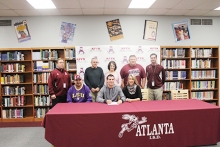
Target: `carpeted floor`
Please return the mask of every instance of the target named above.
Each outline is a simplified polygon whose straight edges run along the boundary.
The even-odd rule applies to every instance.
[[[0,147],[51,147],[51,144],[45,140],[44,135],[45,131],[43,127],[8,127],[6,128],[0,128]],[[220,141],[217,145],[209,146],[201,146],[204,147],[220,147]]]

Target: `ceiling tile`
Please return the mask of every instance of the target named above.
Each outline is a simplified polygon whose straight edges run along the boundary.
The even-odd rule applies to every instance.
[[[105,3],[105,8],[128,8],[130,4],[131,0],[106,0]]]
[[[192,9],[199,6],[201,4],[207,0],[182,0],[181,2],[174,6],[174,9],[189,9],[187,10]]]
[[[213,10],[207,13],[202,15],[203,16],[220,16],[220,10]]]
[[[168,8],[172,8],[180,2],[182,0],[156,0],[155,3],[149,8],[165,8],[163,9]]]
[[[42,15],[61,15],[58,9],[38,9],[37,11]]]
[[[146,13],[144,14],[153,15],[163,15],[170,10],[168,9],[148,9]]]
[[[17,13],[12,10],[0,10],[0,16],[19,16]]]
[[[194,9],[206,9],[213,10],[218,7],[220,6],[220,0],[206,0],[206,1]]]
[[[82,9],[89,8],[104,8],[105,0],[80,0],[80,4]]]
[[[42,15],[36,10],[13,10],[21,16],[37,16]]]
[[[83,14],[86,15],[100,15],[104,14],[104,9],[82,9]]]
[[[188,10],[176,10],[172,9],[168,11],[164,14],[167,15],[183,15],[187,13],[188,12],[190,11]]]
[[[8,7],[3,4],[0,3],[0,9],[10,9]]]
[[[1,0],[0,2],[5,5],[11,9],[35,9],[25,0]]]
[[[54,3],[57,8],[81,8],[80,5],[79,1],[77,0],[53,0]]]
[[[60,13],[63,15],[82,15],[83,14],[81,9],[59,9]]]
[[[104,9],[104,14],[120,14],[118,15],[122,14],[125,14],[126,9]]]
[[[130,9],[128,8],[125,13],[125,14],[134,15],[144,15],[148,9]]]
[[[200,16],[210,11],[211,10],[190,10],[190,11],[184,14],[184,15],[189,16]]]

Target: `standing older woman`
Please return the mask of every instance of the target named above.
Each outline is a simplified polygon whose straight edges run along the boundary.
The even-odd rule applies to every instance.
[[[128,77],[128,81],[126,87],[124,87],[123,92],[126,98],[127,103],[128,102],[141,101],[142,101],[142,95],[140,86],[138,84],[136,77],[134,75],[130,74]]]
[[[117,67],[116,63],[114,61],[110,61],[108,65],[108,69],[109,71],[105,73],[105,86],[107,83],[106,84],[107,79],[106,79],[109,74],[110,74],[114,75],[115,79],[114,83],[116,83],[114,84],[120,87],[121,87],[121,78],[120,73],[116,71]]]

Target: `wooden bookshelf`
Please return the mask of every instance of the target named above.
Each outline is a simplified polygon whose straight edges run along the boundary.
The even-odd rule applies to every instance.
[[[197,99],[212,103],[218,105],[219,105],[219,81],[218,76],[219,70],[218,72],[219,66],[219,51],[218,53],[219,47],[217,46],[161,46],[161,63],[164,67],[166,72],[166,82],[165,81],[164,92],[165,94],[170,92],[170,90],[177,90],[188,89],[189,93],[189,99]],[[176,75],[178,71],[186,71],[186,75],[182,78]],[[179,67],[179,63],[175,60],[184,60],[185,67]],[[180,56],[183,48],[185,50],[184,56],[180,57],[177,55],[179,54]],[[169,84],[175,83],[182,83],[174,86],[169,87]],[[182,86],[176,86],[180,84]],[[171,75],[171,79],[170,77],[169,73]],[[170,82],[168,85],[166,83]]]
[[[27,48],[8,48],[0,49],[1,57],[3,53],[4,60],[1,58],[0,62],[1,70],[0,74],[1,80],[0,88],[2,92],[1,91],[0,110],[0,122],[38,122],[43,120],[43,115],[37,116],[38,112],[37,109],[41,109],[40,113],[44,112],[45,114],[51,107],[50,103],[47,105],[36,104],[35,100],[39,100],[36,98],[47,98],[47,100],[51,100],[48,93],[48,82],[47,82],[50,72],[54,69],[56,64],[57,58],[63,58],[66,64],[66,61],[71,62],[76,62],[75,58],[66,58],[66,50],[71,49],[75,52],[75,46],[69,47],[49,47]],[[16,90],[17,86],[25,88],[25,93],[19,94],[21,93],[15,93],[5,92],[6,89],[10,89]],[[46,93],[39,93],[35,91],[35,87],[41,86],[45,86],[44,91]],[[39,63],[44,65],[45,69],[40,69],[38,70],[34,69],[35,65],[35,62],[39,62]],[[20,105],[17,104],[17,99],[23,97],[24,99],[25,104]],[[13,69],[19,66],[23,67],[24,71],[17,71]],[[2,118],[5,117],[6,113],[12,113],[10,118]],[[36,76],[42,77],[41,81],[35,80]],[[18,116],[13,113],[21,113],[21,108],[22,110],[23,116],[18,115]],[[47,67],[48,63],[54,63],[52,67]],[[74,74],[76,73],[76,69],[74,70],[70,70],[69,72]],[[18,78],[21,81],[15,80],[17,76]],[[11,105],[12,101],[16,103],[16,104]],[[18,117],[13,119],[13,116]],[[19,63],[21,65],[15,65]],[[19,51],[19,56],[17,55]],[[4,104],[7,102],[7,105]],[[21,61],[21,57],[23,58]],[[22,77],[23,81],[21,79]]]

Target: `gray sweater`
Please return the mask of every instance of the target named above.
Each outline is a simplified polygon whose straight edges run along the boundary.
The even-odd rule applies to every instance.
[[[121,88],[120,87],[115,85],[113,88],[108,88],[105,84],[98,93],[96,100],[97,102],[106,103],[106,100],[112,100],[112,102],[117,102],[118,100],[118,96],[120,96],[120,99],[123,101],[121,102],[125,102],[126,99],[123,93]]]

